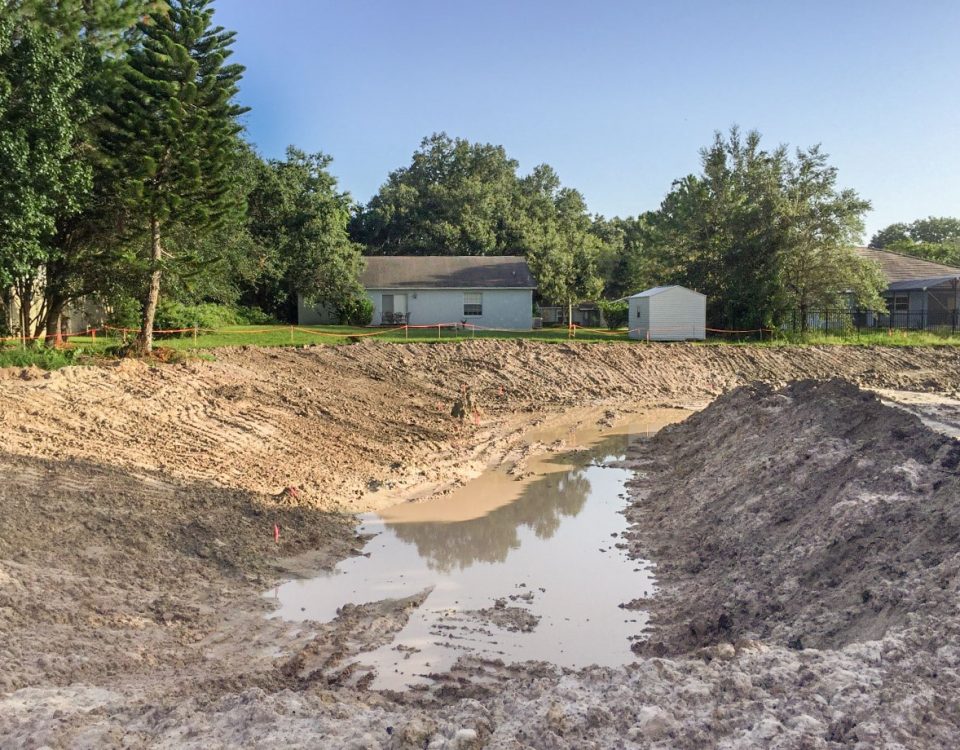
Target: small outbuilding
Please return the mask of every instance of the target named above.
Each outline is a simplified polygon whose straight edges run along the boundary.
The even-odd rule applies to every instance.
[[[698,292],[679,285],[653,287],[628,298],[628,318],[629,336],[634,339],[657,340],[704,340],[706,331],[706,296]]]

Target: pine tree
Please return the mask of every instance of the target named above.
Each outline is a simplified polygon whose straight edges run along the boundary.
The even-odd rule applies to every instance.
[[[237,206],[231,180],[237,154],[238,117],[247,110],[234,102],[244,67],[226,63],[236,33],[212,26],[213,9],[209,0],[172,0],[169,6],[154,12],[138,27],[143,41],[127,55],[122,92],[112,109],[112,132],[107,146],[118,173],[126,176],[126,199],[132,214],[149,237],[148,271],[149,281],[143,302],[143,314],[138,349],[146,355],[152,350],[154,316],[159,298],[162,271],[176,262],[166,254],[161,243],[166,231],[175,227],[201,233],[218,227]]]

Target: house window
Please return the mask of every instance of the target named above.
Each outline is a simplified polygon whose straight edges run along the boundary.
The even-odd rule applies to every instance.
[[[895,294],[888,297],[887,300],[888,311],[892,314],[909,312],[909,294]]]
[[[464,299],[463,314],[466,316],[479,316],[483,314],[482,309],[482,293],[464,293]]]

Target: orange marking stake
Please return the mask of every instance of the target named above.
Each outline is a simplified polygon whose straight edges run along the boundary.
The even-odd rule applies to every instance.
[[[280,528],[278,524],[274,524],[273,534],[275,543],[279,543],[280,532]]]

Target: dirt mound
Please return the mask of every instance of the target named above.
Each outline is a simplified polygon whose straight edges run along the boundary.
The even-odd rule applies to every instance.
[[[840,380],[795,383],[780,390],[760,386],[737,389],[679,425],[667,427],[651,441],[644,477],[634,483],[639,496],[628,515],[637,524],[636,549],[657,562],[662,591],[652,602],[656,636],[645,646],[648,652],[682,652],[694,647],[753,637],[794,647],[836,648],[855,641],[878,640],[890,629],[904,628],[918,615],[956,618],[960,565],[960,443],[930,430],[915,416],[880,403],[877,397]]]

